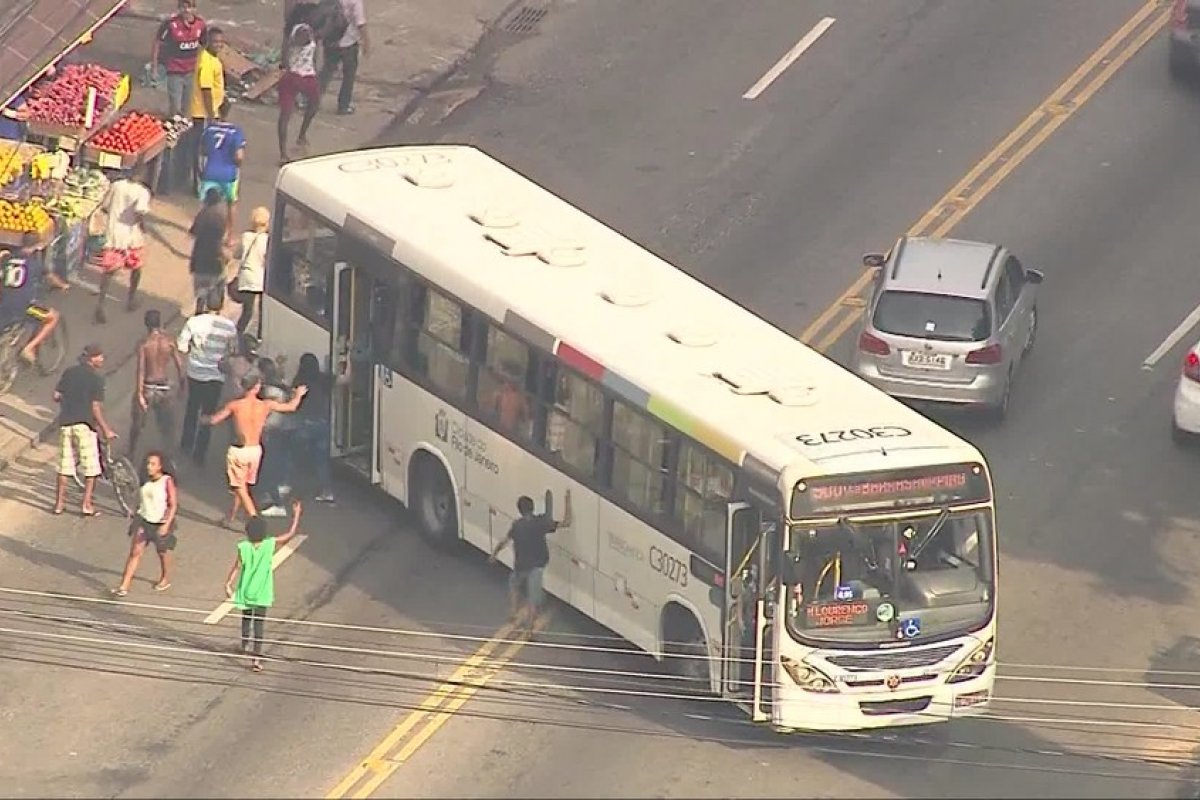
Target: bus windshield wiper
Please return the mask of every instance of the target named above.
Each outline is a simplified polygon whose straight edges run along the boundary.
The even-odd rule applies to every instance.
[[[948,507],[944,507],[941,512],[927,533],[915,544],[911,548],[908,555],[908,561],[914,561],[920,556],[923,551],[933,540],[944,526],[950,515],[950,511]]]
[[[868,570],[873,572],[879,569],[877,560],[875,558],[875,550],[874,545],[870,538],[861,530],[857,524],[850,522],[848,517],[840,517],[837,524],[848,533],[851,546],[856,554],[862,559]]]

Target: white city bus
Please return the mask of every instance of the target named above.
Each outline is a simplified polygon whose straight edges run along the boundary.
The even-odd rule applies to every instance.
[[[295,162],[280,170],[262,328],[264,344],[293,364],[304,351],[317,354],[344,376],[333,397],[333,456],[409,507],[424,537],[489,550],[506,534],[521,494],[552,501],[571,489],[575,524],[552,535],[546,591],[779,730],[847,730],[933,722],[980,712],[990,699],[995,673],[996,551],[993,493],[988,468],[977,449],[488,155],[467,146],[408,146],[345,153]]]

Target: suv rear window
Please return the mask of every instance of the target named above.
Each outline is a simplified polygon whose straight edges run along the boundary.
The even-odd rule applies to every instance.
[[[988,338],[991,332],[990,314],[986,302],[978,299],[901,291],[885,291],[879,299],[872,322],[877,330],[890,334],[923,339],[947,341],[978,341]]]

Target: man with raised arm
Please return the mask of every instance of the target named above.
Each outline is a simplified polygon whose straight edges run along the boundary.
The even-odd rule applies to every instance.
[[[249,517],[256,517],[258,513],[249,490],[256,483],[263,452],[261,442],[266,421],[270,412],[293,413],[309,390],[307,386],[297,386],[290,401],[284,402],[260,399],[262,377],[257,373],[250,373],[242,378],[243,396],[229,402],[213,416],[201,419],[204,424],[215,425],[229,418],[233,419],[235,436],[226,452],[226,475],[233,498],[231,510],[222,522],[228,527],[234,527],[240,506],[244,506]]]

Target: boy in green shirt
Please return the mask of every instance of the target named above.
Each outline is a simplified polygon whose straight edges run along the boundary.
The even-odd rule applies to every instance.
[[[262,672],[261,658],[264,626],[267,610],[274,602],[273,562],[276,551],[296,535],[302,511],[301,501],[296,500],[292,503],[293,513],[290,529],[279,537],[266,537],[266,522],[259,516],[251,517],[246,523],[246,539],[237,544],[237,556],[227,577],[225,588],[226,594],[242,612],[241,627],[241,650],[243,654],[253,653],[251,668],[254,672]]]

